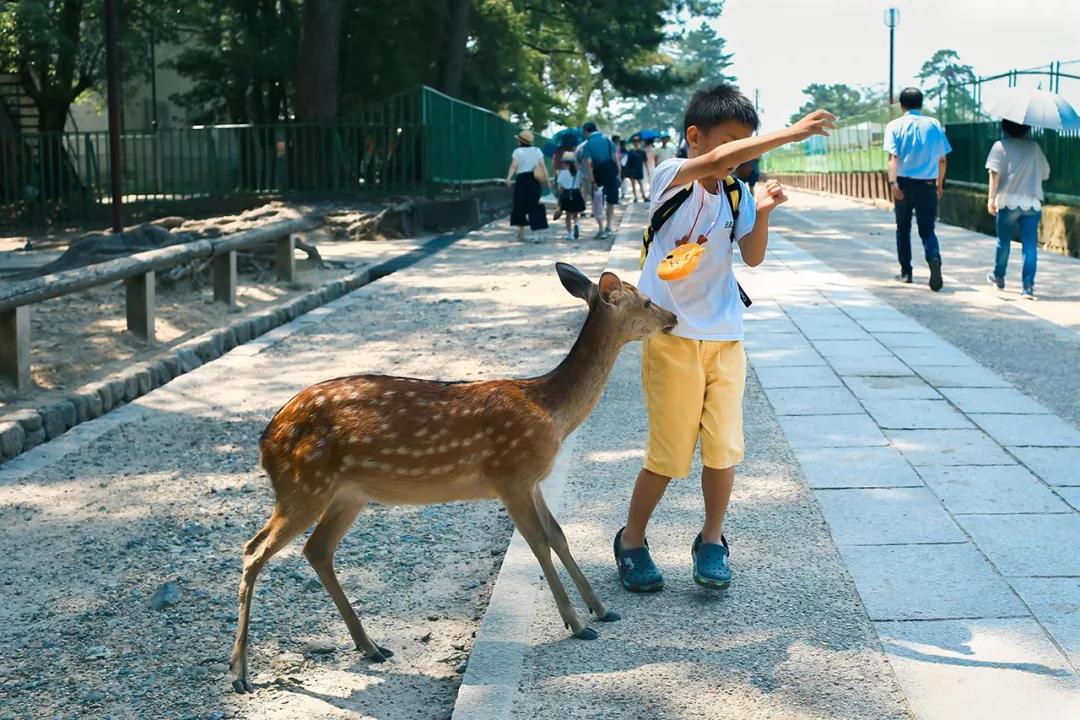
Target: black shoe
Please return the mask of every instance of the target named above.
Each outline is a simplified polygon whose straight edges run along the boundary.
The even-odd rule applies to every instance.
[[[943,284],[941,273],[941,258],[932,258],[928,263],[930,270],[930,275],[929,286],[931,290],[937,292],[942,288]]]
[[[911,284],[912,282],[912,273],[901,273],[894,277],[896,280],[902,283]]]
[[[1004,278],[998,277],[994,275],[993,271],[987,273],[986,277],[988,281],[1000,290],[1004,289],[1005,285]]]

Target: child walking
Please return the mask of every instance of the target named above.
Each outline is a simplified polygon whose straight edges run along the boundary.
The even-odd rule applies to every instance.
[[[656,166],[650,195],[653,214],[670,202],[678,206],[652,235],[639,282],[640,289],[658,305],[677,314],[679,323],[671,333],[653,336],[644,342],[642,352],[642,383],[650,425],[645,458],[630,500],[626,524],[614,537],[614,554],[622,584],[629,591],[648,592],[663,589],[664,577],[651,558],[646,537],[646,527],[671,478],[689,475],[695,448],[700,439],[703,466],[701,481],[705,515],[701,531],[692,542],[694,582],[707,588],[723,589],[732,581],[724,521],[738,463],[743,459],[742,405],[746,367],[742,325],[743,296],[732,270],[735,243],[745,264],[755,267],[765,259],[770,211],[788,199],[775,179],[767,182],[755,203],[742,182],[728,178],[739,164],[772,149],[815,135],[827,135],[836,117],[819,109],[789,128],[754,138],[760,120],[752,103],[729,84],[696,91],[689,102],[683,122],[689,157],[668,159]],[[676,247],[691,241],[706,247],[691,276],[667,283],[656,276],[660,261]]]
[[[561,156],[562,166],[556,177],[556,183],[559,206],[560,211],[565,214],[565,220],[568,240],[575,240],[579,238],[580,230],[578,222],[579,214],[585,210],[585,201],[581,191],[582,175],[578,170],[576,154],[572,151],[567,151]]]

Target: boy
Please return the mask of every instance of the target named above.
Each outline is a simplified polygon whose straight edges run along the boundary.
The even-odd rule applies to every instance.
[[[683,118],[689,157],[668,159],[655,169],[651,198],[651,213],[689,185],[692,192],[654,235],[638,285],[656,304],[677,314],[680,323],[672,332],[647,339],[642,348],[642,381],[649,418],[649,434],[645,459],[630,501],[626,526],[615,535],[614,552],[622,584],[629,591],[645,592],[661,590],[664,578],[651,559],[645,536],[646,525],[672,477],[688,476],[699,436],[704,467],[701,480],[706,520],[692,546],[695,582],[707,588],[725,589],[731,580],[723,523],[734,480],[734,466],[743,459],[742,409],[745,369],[740,292],[732,271],[733,245],[737,240],[744,263],[754,267],[763,261],[767,244],[769,213],[787,199],[778,182],[769,180],[756,202],[741,184],[738,217],[734,217],[722,182],[739,164],[785,144],[816,135],[827,135],[836,117],[820,109],[786,129],[753,138],[760,122],[752,103],[731,85],[723,84],[694,93]],[[673,248],[689,241],[708,245],[693,274],[667,283],[656,276],[659,263]]]

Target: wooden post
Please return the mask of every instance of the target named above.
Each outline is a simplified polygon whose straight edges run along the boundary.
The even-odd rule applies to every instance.
[[[32,384],[30,357],[30,306],[20,306],[0,311],[0,378],[12,385],[18,393],[31,389]]]
[[[232,308],[236,306],[236,292],[237,280],[236,251],[229,251],[214,257],[212,263],[214,295],[214,300],[225,303],[228,307]]]
[[[291,283],[296,281],[295,248],[295,240],[293,234],[288,234],[278,239],[275,243],[275,264],[277,280]]]
[[[151,343],[154,339],[156,309],[155,286],[155,273],[151,271],[125,278],[127,327],[130,332]]]

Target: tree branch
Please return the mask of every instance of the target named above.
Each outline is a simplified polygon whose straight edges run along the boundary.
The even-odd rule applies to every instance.
[[[543,48],[528,41],[529,40],[522,39],[522,43],[526,46],[536,51],[546,55],[560,54],[577,55],[581,53],[581,50],[577,49],[549,48]]]

